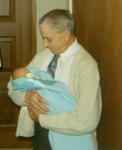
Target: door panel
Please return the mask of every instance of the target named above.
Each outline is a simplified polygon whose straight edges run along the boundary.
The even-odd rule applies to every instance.
[[[35,22],[35,1],[33,0],[4,0],[0,0],[0,51],[2,58],[2,64],[3,70],[0,74],[0,148],[5,148],[30,147],[32,146],[32,142],[28,140],[17,140],[15,136],[17,120],[18,116],[19,108],[14,104],[12,102],[8,96],[7,93],[7,84],[9,80],[11,73],[14,69],[18,67],[27,65],[30,60],[31,60],[35,53]]]
[[[122,0],[91,0],[93,1],[85,0],[73,0],[74,6],[73,11],[74,9],[74,15],[76,22],[76,34],[79,40],[86,49],[94,56],[98,63],[99,71],[100,69],[101,82],[103,102],[103,106],[102,117],[99,126],[97,130],[98,142],[99,150],[121,150],[122,148],[122,110],[121,106],[122,102],[122,49]]]

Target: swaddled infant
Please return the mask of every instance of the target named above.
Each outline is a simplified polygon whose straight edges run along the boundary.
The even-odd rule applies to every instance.
[[[19,90],[23,92],[25,92],[33,89],[37,89],[38,93],[46,100],[49,102],[50,109],[51,111],[47,114],[50,115],[62,113],[71,112],[76,108],[77,102],[76,104],[76,99],[73,97],[65,83],[58,81],[53,80],[51,76],[46,72],[45,72],[38,68],[32,67],[28,67],[30,68],[21,68],[14,71],[13,75],[13,79],[14,79],[12,83],[13,85],[13,90]],[[49,139],[52,149],[53,150],[75,150],[73,149],[79,150],[83,149],[84,150],[87,148],[83,147],[82,149],[81,145],[84,145],[84,142],[86,142],[87,147],[92,147],[91,138],[89,135],[80,136],[68,135],[60,133],[50,130],[49,133]],[[92,150],[94,149],[89,149]]]

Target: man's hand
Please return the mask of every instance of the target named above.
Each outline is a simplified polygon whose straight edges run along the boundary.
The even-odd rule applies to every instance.
[[[28,108],[29,115],[34,121],[38,121],[40,114],[45,114],[49,112],[50,110],[49,111],[49,106],[48,101],[47,101],[39,95],[37,91],[36,90],[32,90],[32,91],[27,92],[25,96],[25,103],[27,104]]]

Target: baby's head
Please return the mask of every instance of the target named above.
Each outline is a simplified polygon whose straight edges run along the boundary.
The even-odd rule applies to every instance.
[[[20,77],[24,77],[29,71],[25,68],[18,68],[14,70],[12,76],[13,79],[16,79]]]

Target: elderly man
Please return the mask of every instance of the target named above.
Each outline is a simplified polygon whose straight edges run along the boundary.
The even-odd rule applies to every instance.
[[[55,9],[47,13],[40,19],[39,24],[41,35],[43,39],[44,45],[46,49],[42,52],[38,52],[34,58],[28,66],[32,66],[37,67],[43,70],[49,72],[53,76],[54,80],[60,81],[65,83],[69,87],[70,91],[75,98],[77,102],[77,107],[71,112],[66,112],[58,114],[54,114],[50,115],[47,113],[50,111],[46,99],[40,96],[36,90],[23,93],[12,90],[12,85],[10,80],[8,87],[9,90],[8,93],[11,98],[16,104],[21,106],[25,104],[25,101],[28,105],[28,109],[30,117],[35,121],[35,127],[34,150],[52,150],[48,142],[48,130],[52,130],[58,134],[59,133],[66,135],[70,135],[74,137],[78,135],[82,137],[80,149],[75,150],[97,150],[97,142],[95,132],[99,122],[101,114],[101,101],[100,80],[97,63],[94,59],[78,42],[76,37],[74,33],[74,21],[72,16],[68,10],[59,9]],[[62,141],[59,137],[59,139],[54,139],[52,149],[55,150],[59,150],[61,149],[60,145],[63,145]],[[58,140],[59,146],[55,146],[55,140]],[[53,62],[54,58],[56,58],[56,63]],[[45,143],[41,142],[45,138]],[[68,147],[66,150],[70,150]]]

